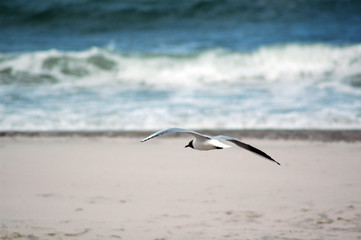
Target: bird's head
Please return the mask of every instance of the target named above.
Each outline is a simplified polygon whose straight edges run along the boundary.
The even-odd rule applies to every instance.
[[[194,140],[191,140],[188,145],[185,146],[185,148],[189,147],[194,148],[193,143]]]

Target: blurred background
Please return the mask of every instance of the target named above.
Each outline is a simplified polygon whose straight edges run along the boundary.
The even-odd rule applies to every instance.
[[[196,0],[182,1],[160,0],[156,1],[78,0],[55,0],[39,1],[17,0],[1,0],[0,5],[0,131],[45,131],[150,130],[174,126],[190,128],[236,129],[361,129],[361,5],[359,0],[244,0],[206,1]]]

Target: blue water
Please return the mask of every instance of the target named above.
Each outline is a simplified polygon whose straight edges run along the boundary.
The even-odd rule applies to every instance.
[[[80,0],[46,1],[6,0],[0,2],[0,130],[126,130],[155,129],[173,126],[196,128],[292,128],[361,128],[361,3],[357,0],[332,1],[322,0],[191,1],[109,1]]]

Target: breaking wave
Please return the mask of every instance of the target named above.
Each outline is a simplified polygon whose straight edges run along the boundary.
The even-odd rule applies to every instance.
[[[361,86],[361,45],[342,47],[316,44],[314,45],[291,45],[264,47],[252,52],[231,52],[220,49],[209,50],[198,53],[185,55],[137,54],[124,54],[108,49],[94,48],[80,52],[67,52],[55,50],[0,56],[0,68],[1,84],[58,84],[92,85],[112,83],[148,86],[179,86],[190,87],[217,84],[235,85],[268,83],[277,82],[324,81],[344,81],[356,87]]]
[[[264,47],[252,52],[231,52],[220,48],[191,54],[176,55],[164,54],[125,54],[112,49],[94,48],[79,52],[53,50],[15,54],[0,54],[0,130],[127,130],[156,129],[168,126],[179,126],[193,128],[219,128],[228,129],[251,128],[286,128],[290,129],[311,128],[361,128],[361,45],[339,47],[319,44],[307,45],[292,44]]]

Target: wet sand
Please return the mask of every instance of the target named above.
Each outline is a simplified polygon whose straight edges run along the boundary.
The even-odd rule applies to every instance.
[[[263,150],[282,164],[278,165],[239,148],[202,152],[183,147],[191,140],[185,137],[171,138],[160,138],[144,143],[138,141],[142,138],[128,137],[41,137],[5,136],[0,139],[0,201],[1,239],[176,239],[327,239],[361,239],[361,142],[335,141],[328,142],[296,140],[282,140],[246,138],[244,141]]]

